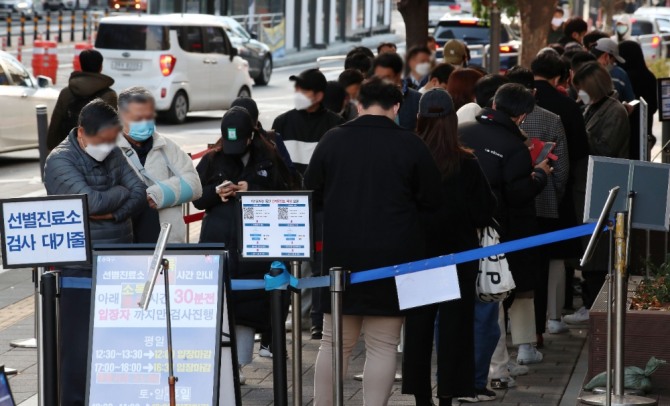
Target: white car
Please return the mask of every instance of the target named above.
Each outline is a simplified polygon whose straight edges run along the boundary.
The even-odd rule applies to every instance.
[[[47,106],[48,114],[52,112],[59,94],[58,90],[52,88],[51,79],[41,76],[36,79],[29,72],[18,60],[6,52],[0,51],[0,116],[0,153],[36,148],[38,147],[38,139],[36,113],[35,107],[41,104]]]
[[[101,52],[104,58],[103,72],[115,79],[114,89],[118,92],[132,86],[142,86],[151,91],[156,100],[156,109],[174,123],[183,123],[189,111],[217,110],[228,109],[233,100],[239,96],[251,96],[252,80],[249,75],[249,64],[237,55],[237,50],[231,43],[220,20],[212,15],[176,14],[172,15],[135,15],[106,17],[101,20],[94,47]]]

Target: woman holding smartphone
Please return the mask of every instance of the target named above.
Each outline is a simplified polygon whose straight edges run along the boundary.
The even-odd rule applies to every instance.
[[[197,167],[204,193],[201,198],[193,202],[195,207],[206,211],[202,224],[200,243],[224,243],[229,251],[230,257],[230,278],[245,279],[262,279],[269,270],[270,262],[239,262],[238,253],[238,230],[235,197],[238,192],[270,190],[288,190],[289,173],[273,146],[267,143],[257,134],[251,117],[247,110],[241,107],[233,107],[222,117],[221,128],[222,136],[211,152],[204,156]],[[238,359],[241,367],[252,362],[255,330],[263,331],[269,327],[269,297],[265,291],[236,291],[231,294],[232,305],[236,324],[235,328]],[[245,378],[240,374],[241,384]]]

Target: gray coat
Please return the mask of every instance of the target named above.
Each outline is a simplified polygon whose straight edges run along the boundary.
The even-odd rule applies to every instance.
[[[46,160],[45,173],[45,186],[49,195],[87,194],[89,215],[102,215],[112,213],[114,220],[90,221],[92,244],[132,243],[133,235],[131,217],[147,205],[146,186],[127,162],[121,151],[117,148],[102,162],[98,162],[89,156],[79,145],[74,129],[65,140],[53,150]]]

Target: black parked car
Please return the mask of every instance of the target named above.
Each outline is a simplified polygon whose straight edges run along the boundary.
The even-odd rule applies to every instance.
[[[255,39],[241,24],[231,17],[220,17],[230,40],[233,46],[238,49],[238,55],[244,59],[249,63],[249,73],[257,85],[267,85],[271,78],[273,67],[273,62],[271,50],[269,46]]]

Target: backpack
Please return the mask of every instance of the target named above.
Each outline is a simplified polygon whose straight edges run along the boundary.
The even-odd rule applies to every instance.
[[[105,93],[111,89],[105,88],[89,96],[84,97],[73,94],[71,99],[68,104],[64,119],[61,122],[60,134],[69,134],[72,129],[78,126],[79,115],[84,106],[97,98],[101,97]]]

